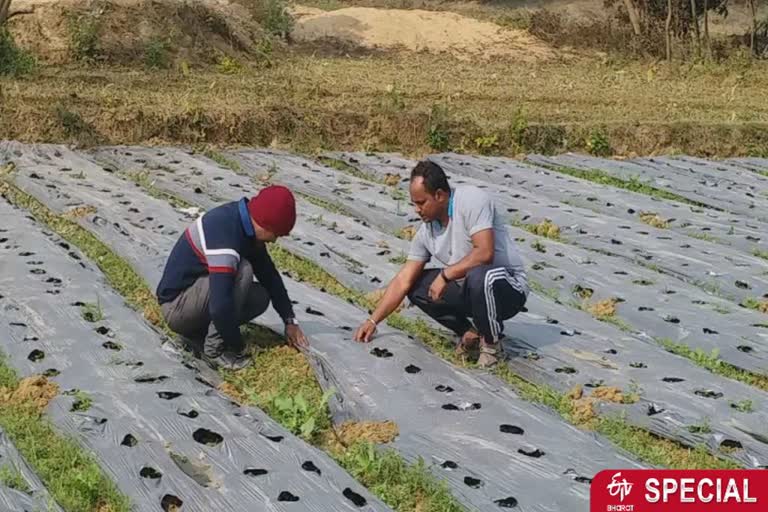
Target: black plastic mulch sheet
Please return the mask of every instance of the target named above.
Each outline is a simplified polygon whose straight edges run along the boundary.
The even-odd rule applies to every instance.
[[[587,508],[590,478],[605,467],[635,467],[639,466],[600,438],[567,425],[557,415],[520,399],[496,378],[455,368],[397,331],[382,326],[378,337],[372,345],[351,342],[351,331],[364,317],[364,312],[334,297],[286,278],[300,322],[312,341],[309,357],[323,386],[338,391],[331,403],[336,422],[351,419],[393,420],[399,427],[399,435],[392,445],[407,459],[423,458],[439,478],[447,480],[454,495],[471,510],[493,510],[518,507],[529,510],[582,510]],[[77,220],[132,263],[151,285],[158,281],[162,264],[149,257],[141,258],[143,246],[134,242],[142,237],[157,251],[168,251],[180,233],[193,219],[185,219],[166,202],[149,197],[89,160],[58,146],[14,147],[23,153],[16,157],[16,183],[58,211],[88,203],[96,209]],[[281,320],[272,309],[256,320],[282,333]],[[60,171],[62,165],[83,173],[90,187]],[[69,206],[60,204],[64,194],[68,196]],[[111,197],[122,193],[115,204]]]
[[[525,193],[519,191],[516,186],[510,187],[497,186],[492,193],[498,204],[507,210],[510,220],[537,223],[545,219],[550,219],[560,226],[563,239],[585,248],[608,254],[615,254],[681,279],[736,302],[765,295],[768,291],[768,278],[766,261],[749,252],[693,237],[676,235],[668,229],[659,228],[636,220],[619,219],[584,208],[560,203],[537,192]],[[455,156],[441,160],[450,171],[472,165],[474,161],[471,157]],[[464,176],[454,181],[488,186],[483,181]]]
[[[677,233],[729,246],[749,254],[768,248],[768,224],[744,216],[669,200],[665,200],[570,176],[560,172],[506,158],[445,154],[429,156],[434,160],[448,164],[455,174],[510,188],[518,192],[532,193],[576,207],[584,208],[619,219],[635,221],[646,219],[652,222],[662,222],[670,233]],[[396,170],[406,179],[415,162],[391,154],[371,155],[352,153],[331,153],[330,156],[358,165],[381,179]]]
[[[735,166],[741,169],[755,172],[764,176],[768,176],[768,158],[748,157],[735,157],[733,158],[729,158],[722,161],[723,163]]]
[[[623,259],[602,255],[546,240],[546,253],[541,253],[519,242],[529,264],[530,274],[556,288],[559,301],[580,306],[583,295],[590,295],[590,303],[605,297],[619,297],[618,316],[632,321],[638,332],[633,336],[583,313],[532,295],[528,313],[509,323],[508,332],[514,338],[509,348],[522,357],[513,358],[509,365],[527,378],[553,386],[564,391],[577,383],[588,386],[616,385],[625,391],[641,389],[641,401],[630,407],[618,406],[630,412],[630,420],[664,436],[692,445],[703,442],[715,453],[738,442],[744,450],[725,450],[724,456],[734,457],[751,467],[765,465],[766,446],[760,441],[766,434],[758,403],[765,403],[765,392],[711,374],[687,360],[672,356],[650,338],[667,338],[710,350],[718,349],[726,360],[758,372],[765,372],[765,337],[761,314],[739,308],[682,282],[658,282],[659,274],[641,267],[630,268]],[[365,191],[357,180],[304,160],[314,174],[321,173],[322,181],[313,187],[323,200],[343,206],[376,201],[375,208],[364,219],[372,225],[401,227],[409,222],[407,216],[383,213],[396,211],[394,199],[380,194],[367,183]],[[258,165],[243,159],[243,169],[258,175],[278,157],[272,152],[260,153]],[[292,163],[277,164],[283,183],[300,188],[302,184]],[[511,227],[514,236],[533,240],[531,234]],[[337,181],[343,179],[347,192],[334,192]],[[701,426],[708,423],[721,430],[716,435]],[[248,150],[249,161],[256,161],[253,150]],[[382,234],[369,234],[368,239],[378,238]]]
[[[62,392],[52,401],[45,412],[65,435],[73,435],[95,454],[102,467],[132,501],[137,511],[169,510],[172,504],[190,511],[229,510],[370,510],[389,510],[326,455],[292,435],[258,409],[238,406],[197,378],[197,372],[181,363],[181,359],[108,285],[97,269],[74,247],[41,228],[2,199],[0,206],[3,230],[0,245],[3,270],[0,280],[0,333],[3,351],[21,375],[45,374],[58,384]],[[127,244],[134,244],[136,239],[126,238]]]
[[[379,288],[396,274],[399,267],[398,258],[404,258],[408,247],[403,240],[396,245],[384,243],[383,239],[369,236],[375,232],[369,228],[366,222],[330,211],[298,195],[297,200],[298,223],[290,236],[280,240],[280,244],[299,256],[318,261],[331,275],[344,275],[344,282],[355,288],[366,292]],[[209,209],[225,201],[230,201],[252,196],[270,182],[245,174],[239,174],[201,155],[193,155],[191,151],[168,148],[116,147],[100,147],[92,151],[93,157],[106,168],[115,171],[127,179],[139,172],[144,172],[155,188],[163,190],[201,209]],[[283,178],[283,171],[272,179],[279,183]],[[378,263],[374,266],[370,266],[371,257]],[[387,256],[384,260],[376,256]],[[298,172],[305,172],[303,167]]]
[[[523,229],[510,226],[509,231],[528,264],[527,269],[531,281],[537,283],[540,293],[576,307],[606,299],[616,298],[616,313],[639,333],[650,337],[688,343],[707,350],[718,349],[722,358],[735,365],[759,373],[766,373],[767,338],[764,314],[739,306],[688,283],[639,265],[631,266],[620,256],[603,254],[534,235]],[[406,215],[393,215],[400,201],[371,187],[370,183],[347,177],[332,169],[322,167],[324,190],[315,187],[323,200],[345,207],[349,204],[362,203],[373,204],[374,208],[365,218],[366,222],[385,230],[398,230],[415,220]],[[295,188],[303,186],[289,166],[282,166],[282,180]],[[364,171],[375,173],[378,168],[368,165],[364,155],[356,155],[348,160],[361,166]],[[334,183],[344,179],[349,192],[339,193],[334,190]],[[392,174],[402,163],[387,168],[378,167],[383,174]],[[452,175],[454,180],[467,181],[462,177]]]
[[[702,160],[689,157],[663,157],[616,160],[569,154],[552,157],[540,155],[529,155],[525,160],[534,164],[549,166],[562,166],[588,170],[598,170],[625,180],[638,180],[660,189],[666,190],[724,212],[729,212],[765,222],[768,221],[767,207],[768,199],[765,193],[768,188],[768,178],[748,169],[742,169],[727,163]]]
[[[536,257],[530,271],[548,287],[582,286],[578,293],[564,288],[560,301],[578,300],[580,294],[592,293],[592,301],[618,295],[626,297],[617,307],[623,316],[645,331],[638,334],[651,344],[632,345],[634,338],[587,316],[532,296],[526,322],[511,324],[515,350],[524,357],[512,360],[516,372],[564,391],[579,383],[594,387],[600,384],[618,385],[627,392],[638,386],[643,389],[643,399],[631,409],[630,420],[665,436],[690,444],[705,443],[716,453],[737,441],[747,447],[730,455],[752,467],[764,464],[763,448],[747,434],[762,435],[762,416],[734,409],[732,403],[744,408],[748,399],[753,407],[766,399],[762,392],[718,377],[716,390],[681,383],[709,382],[710,375],[688,361],[670,356],[652,341],[648,332],[709,349],[722,348],[730,359],[758,371],[766,367],[760,339],[748,325],[760,317],[753,312],[716,313],[724,318],[717,332],[700,312],[707,308],[731,306],[727,301],[693,303],[700,298],[714,300],[695,288],[677,291],[649,279],[658,279],[658,274],[640,267],[637,273],[626,273],[624,261],[547,241],[549,249],[543,254],[524,246],[527,257]],[[259,178],[264,170],[245,161],[236,174],[210,160],[172,149],[102,148],[96,151],[97,158],[123,170],[141,162],[150,173],[153,185],[204,208],[214,206],[216,198],[236,199],[264,185]],[[285,163],[261,162],[274,173],[273,180],[301,190],[307,173],[321,183],[312,186],[322,201],[346,208],[362,202],[378,201],[379,209],[366,218],[371,224],[406,226],[410,216],[397,209],[394,198],[370,184],[359,185],[357,180],[292,155]],[[336,213],[324,212],[324,225],[317,225],[315,217],[300,217],[297,227],[302,243],[322,244],[342,251],[351,234],[328,228],[329,224],[354,226],[357,247],[380,248],[382,243],[401,252],[407,251],[407,243]],[[367,268],[376,271],[390,266],[391,251],[363,252]],[[728,398],[717,404],[718,433],[701,431],[719,392]],[[356,277],[345,269],[324,267],[345,285],[355,288]],[[322,266],[327,258],[321,253],[306,252],[306,256]],[[734,413],[743,423],[737,428],[725,427]],[[351,187],[351,199],[336,191],[337,186]],[[341,257],[358,258],[358,253],[353,248]],[[533,238],[528,232],[512,229],[518,235]],[[669,307],[642,306],[662,302]],[[750,333],[754,339],[752,345],[746,345]],[[621,276],[605,272],[613,268]],[[270,152],[260,157],[266,159],[275,154]],[[242,174],[251,171],[254,179]],[[615,375],[625,368],[623,376]]]
[[[586,297],[593,301],[615,297],[625,300],[617,305],[618,315],[631,321],[632,325],[654,337],[683,341],[692,340],[692,345],[721,349],[721,357],[735,365],[759,373],[765,373],[767,366],[760,349],[767,339],[764,315],[739,306],[721,296],[723,292],[715,280],[688,284],[689,277],[658,273],[658,268],[649,268],[639,265],[628,267],[621,257],[596,252],[536,236],[510,225],[510,232],[530,264],[528,272],[550,295],[554,292],[562,302],[580,301]],[[449,175],[458,183],[482,184],[484,180],[498,185],[496,177],[505,171],[504,183],[513,180],[549,194],[556,200],[552,181],[567,179],[562,185],[572,192],[562,191],[570,202],[583,182],[549,171],[520,170],[524,165],[512,160],[457,156],[433,156],[449,170]],[[333,155],[380,179],[398,172],[406,177],[414,163],[392,154],[374,155],[355,153],[338,153]],[[768,263],[754,257],[751,261],[759,278],[768,275]],[[743,283],[735,288],[743,287],[746,296],[761,297]],[[702,252],[700,259],[706,259],[718,246],[711,243],[708,251]],[[514,210],[524,213],[527,209],[523,198]],[[610,194],[614,191],[609,186],[594,195]],[[649,200],[666,204],[637,194],[638,201]],[[468,180],[467,176],[478,176],[482,181]],[[622,245],[620,240],[614,240],[618,251]],[[385,211],[388,205],[380,204],[380,210]],[[688,259],[687,267],[698,260]],[[732,266],[744,265],[737,262],[728,262]],[[667,233],[666,238],[673,238],[674,233]],[[723,328],[717,331],[712,322]],[[718,313],[713,320],[711,312]],[[554,202],[552,208],[560,207]]]
[[[597,253],[620,256],[626,260],[668,275],[668,279],[678,278],[736,303],[762,297],[768,292],[768,277],[765,260],[749,252],[692,237],[680,236],[668,229],[662,229],[644,223],[639,219],[620,219],[585,208],[563,203],[556,197],[541,195],[537,191],[529,192],[516,186],[510,187],[488,182],[483,179],[487,173],[482,172],[474,157],[459,155],[442,155],[437,157],[454,178],[452,182],[472,184],[488,190],[504,216],[512,223],[536,224],[549,219],[560,227],[560,235],[563,240]],[[396,205],[387,195],[371,196],[363,187],[361,180],[352,179],[352,185],[330,191],[337,197],[373,205],[370,212],[363,218],[369,221]],[[244,150],[231,155],[241,158],[243,165],[265,166],[269,153]],[[400,188],[399,208],[408,207],[406,182],[400,181]],[[315,191],[329,193],[328,188],[331,184],[313,182]],[[408,176],[402,170],[402,162],[389,167],[390,172]],[[359,162],[365,162],[366,154],[345,155]],[[382,170],[381,163],[366,169],[372,174]],[[388,221],[381,228],[388,230],[399,229]],[[513,169],[519,166],[515,161],[508,160],[503,163]],[[468,176],[475,171],[479,175],[476,179]],[[294,182],[298,188],[303,184]]]
[[[559,221],[560,233],[564,240],[597,252],[625,257],[650,269],[683,279],[721,297],[738,302],[763,296],[768,281],[767,262],[757,254],[765,252],[768,239],[764,239],[768,224],[756,220],[647,196],[571,177],[554,171],[525,164],[509,159],[448,154],[429,157],[443,165],[456,184],[465,183],[487,188],[512,224],[534,224],[547,219]],[[400,176],[407,176],[415,162],[388,153],[384,156],[359,153],[329,153],[333,157],[353,164],[377,179],[399,172]],[[586,230],[591,225],[597,228],[597,233]],[[401,188],[408,186],[404,179]]]
[[[44,485],[17,450],[4,431],[0,428],[0,470],[5,471],[7,475],[15,475],[23,481],[23,488],[17,487],[12,488],[0,482],[0,510],[14,512],[25,512],[42,511],[61,512],[62,510],[49,494]]]

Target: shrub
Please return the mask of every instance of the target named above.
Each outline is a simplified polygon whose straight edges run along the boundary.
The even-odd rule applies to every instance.
[[[288,37],[293,28],[293,19],[287,11],[287,3],[283,0],[241,0],[241,3],[250,10],[255,20],[259,22],[270,35],[286,38]]]
[[[77,60],[91,62],[96,60],[100,55],[99,41],[101,28],[101,21],[93,14],[79,14],[81,15],[70,14],[68,25],[70,40],[70,46],[73,57]]]
[[[586,144],[588,152],[592,155],[597,156],[610,156],[612,149],[606,134],[601,130],[594,130],[587,139]]]
[[[0,27],[0,75],[15,76],[19,76],[31,72],[35,65],[35,59],[17,46],[11,33],[5,27]]]
[[[145,48],[145,64],[148,68],[155,69],[167,69],[169,66],[169,51],[170,47],[169,42],[157,39],[148,42]]]
[[[427,135],[427,143],[430,148],[436,151],[445,151],[449,149],[449,137],[447,129],[448,109],[443,105],[434,104],[432,108],[429,121],[429,127]]]

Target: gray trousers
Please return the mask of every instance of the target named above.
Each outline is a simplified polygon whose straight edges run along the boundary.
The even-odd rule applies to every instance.
[[[207,275],[197,279],[193,285],[183,291],[171,302],[162,304],[161,309],[164,319],[172,330],[193,344],[196,350],[201,344],[205,354],[212,357],[218,356],[223,351],[239,353],[245,346],[235,347],[225,346],[223,341],[210,317],[209,310],[209,279]],[[266,289],[253,279],[254,275],[251,263],[242,259],[239,265],[234,287],[234,297],[235,307],[238,311],[239,325],[243,325],[265,312],[269,305],[270,299]]]

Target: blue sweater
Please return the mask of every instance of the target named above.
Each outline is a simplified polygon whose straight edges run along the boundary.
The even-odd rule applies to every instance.
[[[190,225],[174,246],[167,260],[163,275],[156,292],[160,304],[173,301],[182,291],[190,286],[201,276],[209,275],[210,290],[209,311],[211,319],[227,346],[241,346],[239,319],[234,307],[234,286],[240,259],[244,258],[251,263],[255,277],[268,293],[272,304],[284,321],[294,318],[293,308],[282,279],[266,249],[266,245],[257,239],[247,209],[247,198],[237,201],[226,203],[207,212]]]

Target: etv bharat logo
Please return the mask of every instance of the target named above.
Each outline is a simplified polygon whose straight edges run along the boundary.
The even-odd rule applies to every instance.
[[[618,496],[620,501],[623,502],[626,496],[628,496],[632,490],[633,484],[629,482],[624,478],[620,481],[617,479],[621,476],[621,472],[617,472],[619,473],[614,474],[612,478],[611,483],[606,486],[608,491],[611,496]]]

